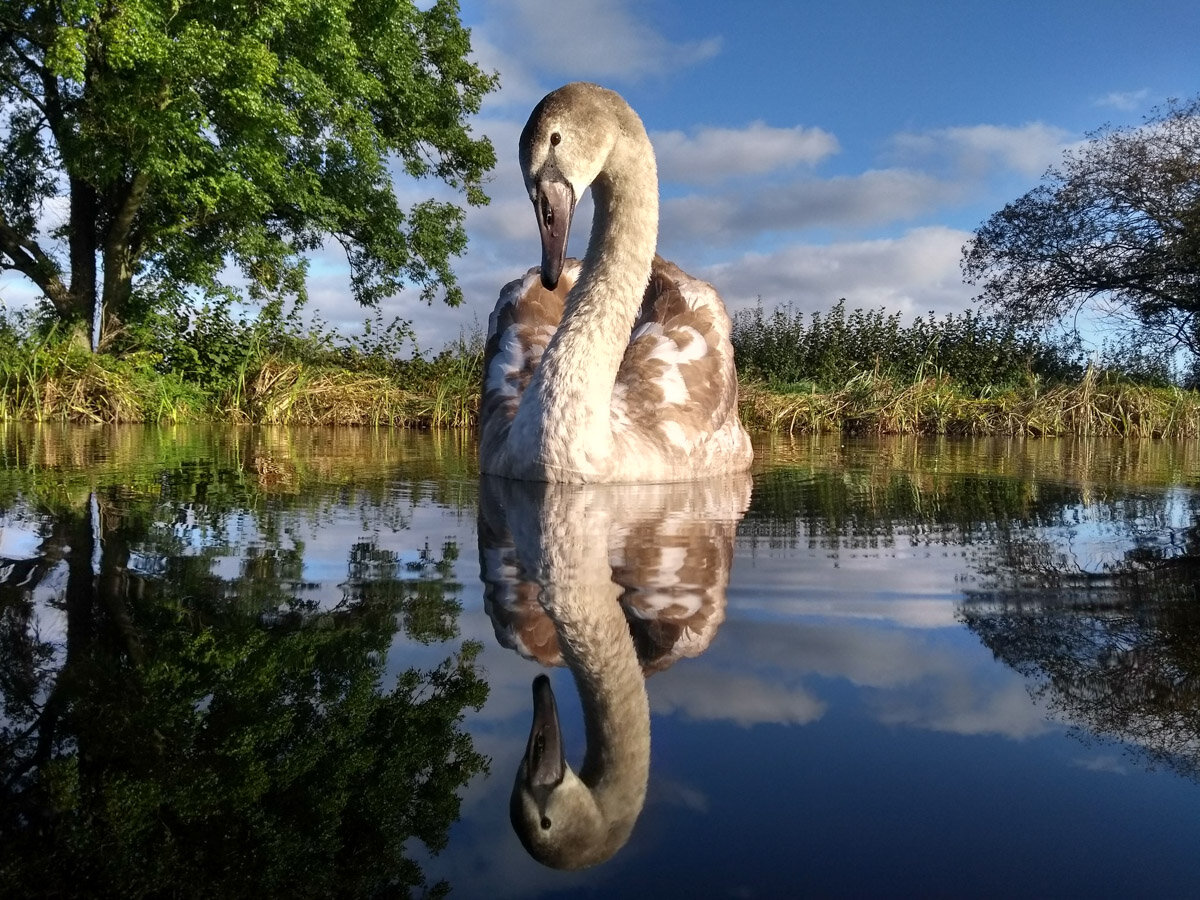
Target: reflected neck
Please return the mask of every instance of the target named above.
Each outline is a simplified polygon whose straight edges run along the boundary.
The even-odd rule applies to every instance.
[[[547,607],[556,625],[564,658],[573,674],[579,693],[584,717],[587,748],[579,777],[590,790],[608,826],[610,840],[623,842],[632,829],[644,803],[648,780],[650,753],[650,714],[645,682],[619,599],[621,589],[610,581],[588,593],[587,602],[551,602]]]

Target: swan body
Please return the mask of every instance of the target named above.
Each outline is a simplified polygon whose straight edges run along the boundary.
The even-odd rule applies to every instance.
[[[575,869],[607,860],[628,841],[645,801],[650,762],[650,714],[644,674],[664,668],[682,656],[695,656],[707,647],[722,620],[736,528],[749,503],[751,479],[745,472],[702,481],[625,485],[539,484],[485,476],[481,482],[480,551],[486,606],[502,643],[537,657],[541,647],[550,662],[567,665],[575,679],[583,710],[587,749],[578,774],[567,764],[553,691],[545,674],[534,679],[534,724],[511,793],[510,816],[516,833],[532,857],[551,867]]]
[[[481,404],[480,470],[526,480],[559,482],[677,481],[748,469],[753,457],[750,440],[738,417],[736,377],[728,316],[716,290],[657,256],[658,184],[653,150],[640,119],[618,94],[592,84],[571,83],[547,95],[534,109],[520,139],[520,159],[525,182],[536,210],[542,245],[542,265],[504,287],[490,319]],[[590,185],[595,209],[589,245],[583,263],[564,257],[575,202]]]

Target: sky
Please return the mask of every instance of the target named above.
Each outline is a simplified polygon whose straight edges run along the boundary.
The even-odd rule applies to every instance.
[[[731,310],[787,304],[804,311],[826,309],[842,297],[852,307],[945,314],[968,308],[976,291],[960,279],[960,247],[989,215],[1034,186],[1063,153],[1101,125],[1135,125],[1159,103],[1200,93],[1200,6],[1195,0],[1066,2],[1013,0],[1003,3],[863,0],[736,4],[707,0],[462,0],[477,63],[500,76],[501,89],[487,98],[471,129],[492,139],[499,159],[487,188],[492,203],[467,211],[468,249],[454,266],[467,298],[463,307],[425,306],[414,295],[390,299],[382,312],[412,320],[420,349],[430,352],[483,328],[501,287],[540,260],[536,223],[517,168],[517,138],[530,110],[545,93],[572,80],[593,80],[619,91],[641,115],[657,152],[662,194],[660,252],[690,273],[714,283]],[[350,298],[345,260],[332,245],[310,269],[310,308],[339,330],[356,331],[368,314]],[[396,182],[404,202],[457,196],[436,182]],[[30,290],[10,274],[0,280],[0,302],[17,306]],[[570,252],[583,255],[591,206],[584,201],[577,214]]]

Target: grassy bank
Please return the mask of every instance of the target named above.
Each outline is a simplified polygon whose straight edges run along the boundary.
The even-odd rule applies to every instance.
[[[845,310],[840,304],[825,314],[805,319],[784,309],[766,317],[760,309],[735,319],[735,344],[741,376],[741,414],[752,430],[897,434],[1104,435],[1182,438],[1200,437],[1200,393],[1172,385],[1164,373],[1133,365],[1082,366],[1072,348],[1023,337],[971,314],[903,325],[896,316]],[[276,314],[238,323],[220,309],[204,311],[186,331],[163,330],[110,353],[91,353],[49,333],[0,321],[0,421],[222,423],[287,425],[359,425],[433,428],[473,426],[482,364],[481,337],[466,337],[437,355],[397,358],[405,334],[392,325],[346,343]]]
[[[383,425],[417,427],[461,427],[474,423],[479,361],[470,355],[429,362],[419,359],[386,372],[269,355],[245,366],[234,384],[215,392],[202,383],[184,381],[177,374],[157,372],[153,356],[114,357],[60,345],[41,349],[0,367],[0,421],[140,422],[169,423],[219,421],[241,424],[334,425]]]
[[[301,326],[296,317],[270,307],[253,320],[235,320],[228,307],[189,309],[186,317],[153,320],[109,352],[92,353],[31,321],[0,317],[0,421],[141,422],[162,423],[215,422],[293,425],[358,425],[416,427],[467,427],[474,421],[482,354],[480,340],[462,340],[432,358],[410,352],[402,360],[400,350],[412,339],[405,322],[379,323],[352,339],[343,339],[321,325]],[[187,329],[177,326],[179,320],[191,321]]]
[[[475,422],[481,355],[465,347],[429,360],[419,358],[400,364],[391,373],[268,356],[246,366],[234,384],[219,393],[155,370],[152,355],[124,357],[88,353],[64,344],[40,348],[0,368],[0,419],[10,421],[135,422],[169,423],[214,421],[287,425],[382,425],[412,427],[469,427]],[[1184,438],[1200,437],[1200,393],[1180,388],[1142,385],[1089,368],[1080,379],[1047,387],[1034,379],[1004,388],[980,390],[941,374],[908,380],[864,371],[833,388],[772,384],[762,379],[746,378],[741,385],[741,413],[749,429],[789,432],[815,432],[1062,435],[1089,434]]]

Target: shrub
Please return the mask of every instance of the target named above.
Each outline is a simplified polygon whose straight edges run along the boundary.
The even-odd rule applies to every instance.
[[[1042,336],[1023,333],[970,310],[938,318],[932,313],[904,324],[899,313],[885,313],[882,309],[846,311],[845,300],[839,300],[828,312],[805,315],[788,304],[766,314],[761,305],[733,316],[733,343],[740,372],[779,387],[811,382],[823,389],[838,389],[857,373],[869,372],[908,383],[936,373],[950,378],[967,390],[977,392],[1020,383],[1033,378],[1057,383],[1083,374],[1078,345],[1062,338],[1056,342]]]

